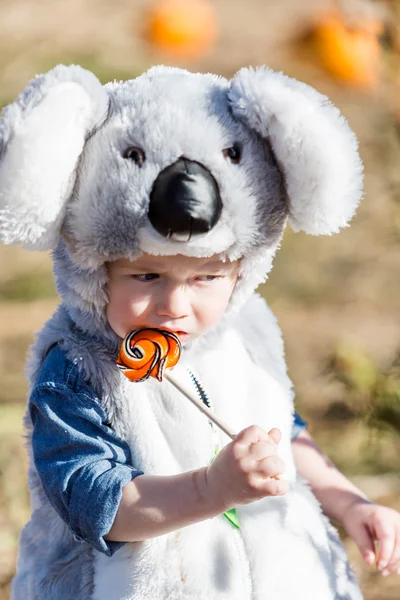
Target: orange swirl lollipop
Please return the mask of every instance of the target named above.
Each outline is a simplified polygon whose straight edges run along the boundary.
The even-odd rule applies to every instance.
[[[233,440],[236,434],[198,398],[191,387],[187,385],[182,374],[170,371],[178,363],[181,353],[181,343],[178,336],[170,331],[151,328],[144,328],[130,332],[124,339],[121,345],[117,361],[117,365],[127,378],[133,382],[143,382],[151,376],[161,381],[165,378],[200,410],[204,414]]]
[[[151,376],[156,378],[161,382],[165,369],[174,367],[180,358],[181,350],[181,343],[177,335],[166,330],[160,330],[152,328],[145,328],[133,331],[126,336],[121,345],[119,355],[117,360],[117,364],[131,382],[140,382],[146,380]]]

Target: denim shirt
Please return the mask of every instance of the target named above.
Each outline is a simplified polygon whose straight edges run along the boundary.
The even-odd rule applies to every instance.
[[[42,483],[46,495],[59,515],[69,527],[77,541],[86,541],[96,549],[110,556],[124,543],[105,541],[104,537],[110,530],[114,521],[122,495],[122,488],[135,477],[144,473],[132,465],[130,449],[125,441],[118,437],[112,429],[100,400],[83,378],[77,366],[67,358],[65,352],[56,344],[49,351],[43,362],[38,378],[29,399],[29,410],[33,426],[32,443],[34,463]],[[293,440],[308,425],[295,413],[292,435]]]
[[[66,358],[65,352],[56,345],[51,348],[45,359],[29,400],[29,410],[33,426],[32,443],[34,463],[49,501],[74,534],[76,539],[86,541],[98,550],[111,556],[122,544],[103,540],[111,528],[122,496],[122,488],[136,476],[144,473],[133,467],[129,447],[110,427],[107,415],[99,399],[83,379],[76,365]]]

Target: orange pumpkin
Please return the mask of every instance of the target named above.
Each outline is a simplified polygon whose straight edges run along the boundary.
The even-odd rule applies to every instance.
[[[194,58],[206,52],[213,44],[217,35],[217,22],[215,13],[210,0],[159,0],[150,8],[148,31],[149,41],[162,50],[175,55]]]
[[[381,49],[379,41],[379,35],[382,30],[382,26],[379,22],[368,20],[361,21],[355,25],[350,25],[346,23],[344,18],[339,13],[326,15],[315,28],[313,34],[313,49],[317,54],[322,65],[332,76],[351,85],[369,88],[375,87],[379,83],[381,56]]]

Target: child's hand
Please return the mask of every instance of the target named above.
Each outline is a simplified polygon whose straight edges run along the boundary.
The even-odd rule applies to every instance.
[[[275,428],[268,433],[258,427],[253,425],[241,431],[231,443],[224,447],[207,470],[207,482],[209,491],[217,500],[221,502],[225,510],[260,499],[266,496],[273,496],[284,495],[288,490],[288,483],[279,477],[284,471],[285,467],[283,461],[277,456],[277,446],[281,437],[280,431]]]
[[[390,508],[364,501],[352,504],[345,513],[343,519],[343,524],[346,530],[356,543],[366,563],[372,565],[376,557],[377,567],[384,576],[394,572],[400,573],[400,513]],[[374,542],[378,542],[378,548],[376,551]]]

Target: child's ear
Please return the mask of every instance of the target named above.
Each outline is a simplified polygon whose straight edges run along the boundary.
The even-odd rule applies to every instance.
[[[106,118],[108,111],[108,94],[92,73],[76,66],[60,66],[33,80],[21,94],[16,101],[5,109],[0,124],[0,240],[7,244],[21,243],[29,248],[42,250],[53,248],[57,243],[64,214],[65,204],[73,189],[77,164],[88,134]]]
[[[270,142],[279,166],[284,176],[289,204],[289,218],[294,229],[314,234],[332,234],[348,224],[356,209],[362,194],[363,168],[358,152],[358,144],[355,136],[344,118],[328,99],[307,85],[266,68],[253,69],[241,69],[232,80],[229,99],[233,115]]]

